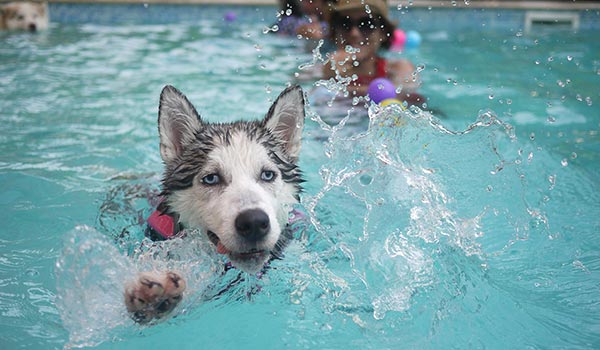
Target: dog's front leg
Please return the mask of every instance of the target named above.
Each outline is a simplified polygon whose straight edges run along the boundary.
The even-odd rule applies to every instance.
[[[124,294],[125,302],[127,309],[134,320],[139,323],[146,323],[154,319],[160,318],[170,313],[178,304],[182,299],[183,293],[186,288],[185,280],[177,273],[170,271],[162,272],[150,272],[140,273],[136,280],[126,285]]]

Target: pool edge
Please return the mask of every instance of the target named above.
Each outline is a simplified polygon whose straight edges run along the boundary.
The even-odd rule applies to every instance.
[[[487,1],[467,0],[463,1],[441,0],[388,0],[389,6],[413,7],[417,8],[421,7],[442,8],[469,8],[478,9],[482,8],[497,9],[547,10],[600,10],[600,1],[586,1],[576,2],[554,1],[501,1],[497,0]],[[151,4],[201,4],[224,5],[274,6],[278,4],[278,0],[48,0],[52,3],[119,3],[134,4],[138,3]]]

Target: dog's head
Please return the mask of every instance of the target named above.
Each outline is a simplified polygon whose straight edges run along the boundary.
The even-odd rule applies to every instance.
[[[48,6],[46,2],[41,3],[31,2],[13,2],[0,6],[0,13],[2,20],[2,27],[12,30],[25,30],[34,31],[47,29],[48,23]]]
[[[179,222],[185,227],[202,229],[215,245],[218,252],[227,255],[235,266],[247,272],[255,272],[259,270],[283,241],[282,232],[287,224],[291,206],[299,200],[301,173],[297,166],[305,114],[302,88],[296,86],[285,89],[272,105],[264,119],[259,121],[240,121],[232,123],[207,123],[203,121],[193,106],[183,94],[172,86],[166,86],[161,93],[159,113],[160,154],[166,166],[163,181],[163,195],[168,213],[179,217]]]

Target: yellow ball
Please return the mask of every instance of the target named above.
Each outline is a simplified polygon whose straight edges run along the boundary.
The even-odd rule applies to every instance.
[[[380,106],[383,107],[385,107],[392,104],[397,104],[401,106],[404,110],[404,107],[402,101],[399,100],[394,98],[389,98],[391,99],[386,99],[380,102]]]

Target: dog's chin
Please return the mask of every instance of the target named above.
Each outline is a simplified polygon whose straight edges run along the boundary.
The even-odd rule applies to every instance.
[[[247,273],[252,274],[259,272],[263,268],[265,264],[268,260],[270,256],[270,252],[263,250],[249,253],[237,253],[231,252],[227,255],[232,264],[237,268]]]
[[[223,245],[217,235],[208,230],[207,234],[210,240],[216,246],[217,253],[222,254],[227,256],[233,266],[247,273],[252,274],[260,271],[271,256],[271,252],[268,250],[254,250],[246,252],[238,252],[230,250]]]

